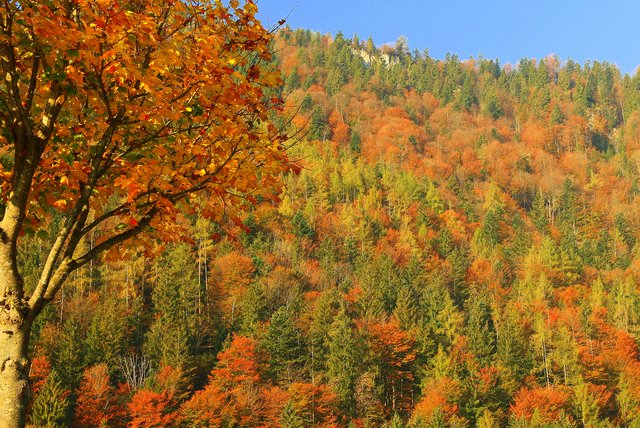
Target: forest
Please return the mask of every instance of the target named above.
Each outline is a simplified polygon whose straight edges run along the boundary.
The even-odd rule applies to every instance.
[[[640,79],[640,75],[625,75],[608,62],[575,63],[552,56],[505,66],[492,59],[431,58],[428,52],[411,51],[403,38],[394,45],[376,46],[374,41],[283,27],[270,44],[284,82],[278,90],[286,105],[271,119],[295,139],[288,153],[301,167],[283,175],[284,188],[275,202],[262,198],[238,221],[216,222],[193,213],[184,218],[188,239],[163,245],[148,241],[147,247],[121,246],[75,271],[34,324],[30,351],[32,392],[28,421],[32,426],[227,427],[640,427]],[[31,234],[20,239],[20,268],[26,283],[35,283],[47,250],[47,234]],[[80,244],[90,249],[96,244],[89,233]]]

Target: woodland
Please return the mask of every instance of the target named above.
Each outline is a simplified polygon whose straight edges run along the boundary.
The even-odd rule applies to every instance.
[[[57,294],[33,322],[30,345],[32,395],[28,405],[27,425],[95,427],[484,427],[640,427],[640,74],[626,75],[607,62],[576,63],[553,56],[506,65],[490,59],[431,58],[428,52],[411,51],[405,40],[378,48],[373,41],[283,27],[272,36],[265,62],[281,71],[268,91],[285,103],[270,111],[269,121],[289,136],[288,158],[297,166],[279,175],[282,185],[277,197],[257,195],[249,208],[215,219],[194,209],[177,218],[183,239],[161,244],[153,239],[117,246],[71,272]],[[18,264],[25,284],[36,284],[52,238],[46,233],[25,233],[19,240]],[[101,242],[90,231],[77,243],[87,252]]]

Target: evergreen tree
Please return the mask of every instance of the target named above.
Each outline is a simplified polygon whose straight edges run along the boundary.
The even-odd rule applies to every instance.
[[[475,355],[481,362],[489,363],[496,349],[496,332],[490,306],[486,301],[485,297],[476,293],[467,300],[467,311],[466,333],[469,339],[470,346]]]
[[[264,292],[263,287],[260,283],[252,283],[248,288],[248,289],[241,304],[241,319],[239,323],[239,330],[244,335],[251,336],[255,334],[258,328],[260,322],[263,322],[267,316],[267,307],[266,296]]]
[[[60,336],[53,345],[54,347],[48,351],[50,361],[57,372],[56,376],[64,387],[73,390],[78,384],[82,375],[82,371],[86,366],[85,361],[86,353],[83,345],[84,341],[83,328],[77,320],[73,318],[68,318],[63,325],[62,332]]]
[[[68,393],[63,387],[55,370],[52,370],[44,384],[40,389],[33,403],[32,409],[30,417],[31,424],[41,427],[54,428],[68,426],[66,422],[69,404]]]
[[[333,323],[329,332],[329,352],[327,356],[327,376],[329,384],[335,392],[340,402],[342,411],[349,415],[353,414],[355,402],[354,401],[354,388],[359,374],[362,358],[362,350],[355,330],[350,319],[342,309],[335,318]]]
[[[547,207],[545,198],[541,192],[537,192],[535,196],[531,210],[529,214],[530,217],[537,229],[541,232],[546,232],[547,228],[549,224],[549,217],[547,213]]]
[[[458,91],[454,104],[456,108],[467,111],[470,111],[477,105],[478,101],[475,91],[473,79],[470,74],[465,73],[463,78],[462,85],[458,88],[456,88]]]
[[[154,268],[157,270],[156,285],[152,296],[156,317],[146,337],[145,352],[150,358],[156,368],[162,365],[170,365],[176,367],[186,364],[191,356],[197,352],[196,333],[200,324],[198,309],[200,294],[200,284],[192,267],[196,265],[189,247],[184,244],[170,246]]]
[[[307,138],[311,140],[318,140],[323,141],[326,139],[330,138],[330,130],[325,113],[323,111],[320,106],[315,106],[312,111],[311,116]]]
[[[415,292],[411,286],[406,283],[399,291],[395,309],[393,314],[402,329],[407,330],[415,328],[419,322],[419,317],[418,298]]]
[[[312,378],[318,372],[326,372],[327,364],[327,355],[329,351],[330,330],[333,322],[338,304],[338,296],[333,291],[327,291],[319,297],[313,310],[311,324],[309,328],[308,337],[309,344],[308,351],[311,355],[311,364]]]
[[[280,420],[280,427],[285,428],[303,428],[306,426],[303,419],[299,414],[295,408],[295,407],[290,399],[286,404],[282,412]]]
[[[125,316],[126,310],[123,306],[122,302],[113,295],[104,299],[104,303],[100,305],[93,318],[87,332],[86,345],[86,362],[89,366],[101,363],[106,363],[110,370],[111,376],[116,368],[122,355],[125,355],[128,343],[127,331],[129,319]]]
[[[562,110],[558,104],[556,104],[553,109],[550,116],[550,121],[552,125],[560,125],[564,123],[566,119],[562,111]]]
[[[263,343],[264,348],[268,351],[269,356],[271,376],[278,381],[291,383],[293,379],[297,378],[296,373],[302,360],[303,355],[302,350],[301,335],[294,324],[289,310],[283,306],[273,313]]]

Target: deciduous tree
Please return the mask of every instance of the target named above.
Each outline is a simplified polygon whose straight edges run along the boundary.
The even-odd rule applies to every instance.
[[[284,137],[269,120],[267,113],[281,104],[272,90],[282,84],[278,73],[270,66],[269,33],[257,20],[255,1],[187,2],[166,0],[122,1],[85,0],[9,1],[0,5],[0,72],[4,78],[0,88],[0,186],[1,190],[0,251],[0,405],[1,427],[22,427],[29,395],[27,350],[32,323],[44,306],[53,299],[69,274],[112,247],[139,235],[175,238],[181,232],[175,221],[184,210],[217,220],[237,214],[247,202],[261,196],[270,197],[288,160],[283,149]],[[49,249],[37,282],[25,284],[18,269],[18,241],[22,234],[37,231]],[[79,245],[90,235],[94,246]],[[194,198],[197,192],[206,192],[207,198]]]

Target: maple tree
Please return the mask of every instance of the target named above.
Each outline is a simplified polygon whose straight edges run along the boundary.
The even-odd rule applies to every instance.
[[[0,426],[22,426],[29,395],[27,350],[31,326],[45,304],[52,301],[68,275],[116,245],[142,234],[175,240],[182,232],[176,221],[183,211],[220,221],[224,215],[234,219],[247,203],[272,196],[282,170],[289,165],[284,149],[284,137],[269,120],[269,112],[281,105],[274,89],[282,83],[277,70],[270,65],[271,55],[268,45],[271,35],[257,20],[255,2],[186,2],[167,0],[150,0],[141,2],[90,0],[52,1],[8,1],[1,4],[0,67],[4,77],[0,97],[0,179],[2,214],[0,225],[0,358],[3,362],[0,369]],[[23,234],[38,233],[49,249],[35,283],[24,283],[18,268],[18,241]],[[91,245],[82,244],[90,237]]]

